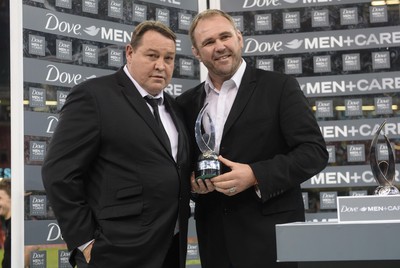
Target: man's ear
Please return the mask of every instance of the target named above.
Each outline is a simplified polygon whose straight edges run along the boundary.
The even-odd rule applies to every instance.
[[[127,46],[126,44],[125,51],[127,53],[125,53],[127,61],[130,59],[132,52],[133,54],[133,49],[131,45],[129,43]]]
[[[192,45],[192,49],[191,47],[193,55],[201,62],[201,58],[199,54],[198,49],[193,46]]]
[[[244,43],[242,33],[238,30],[237,29],[237,34],[238,38],[241,48],[245,47],[244,46]]]

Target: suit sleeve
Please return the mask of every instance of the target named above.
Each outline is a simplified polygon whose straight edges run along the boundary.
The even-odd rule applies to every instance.
[[[42,169],[42,178],[45,189],[50,202],[61,229],[63,237],[69,249],[72,250],[80,246],[94,238],[96,229],[96,224],[94,220],[93,213],[88,204],[88,196],[86,191],[89,181],[88,172],[91,162],[94,158],[99,147],[99,139],[100,128],[98,111],[95,99],[88,90],[84,90],[85,86],[81,84],[73,89],[68,96],[66,102],[61,111],[58,124],[54,134],[51,139],[50,143]]]
[[[270,143],[281,142],[284,148],[281,152],[277,152],[271,159],[261,161],[250,164],[257,179],[261,193],[263,202],[281,194],[293,187],[297,187],[302,183],[324,169],[327,163],[328,155],[325,142],[314,115],[311,110],[308,101],[301,90],[296,79],[287,76],[287,80],[283,84],[280,95],[278,99],[278,106],[279,116],[277,129],[279,140],[277,141],[271,140]]]

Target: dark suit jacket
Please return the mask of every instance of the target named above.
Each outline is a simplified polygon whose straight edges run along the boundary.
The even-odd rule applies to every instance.
[[[215,191],[211,193],[197,196],[195,212],[202,268],[228,267],[223,256],[229,255],[230,260],[235,268],[249,268],[274,267],[276,259],[275,224],[304,220],[304,209],[300,184],[319,172],[326,166],[328,157],[325,143],[315,118],[304,95],[295,79],[286,75],[247,67],[235,100],[224,127],[219,154],[232,161],[249,164],[257,179],[262,196],[259,200],[253,187],[232,197],[229,197]],[[185,118],[192,137],[194,137],[194,123],[198,113],[204,103],[205,96],[204,85],[200,85],[182,94],[177,100],[184,110]],[[224,166],[222,172],[228,172]],[[195,155],[200,155],[198,149]]]
[[[117,267],[121,268],[144,267],[154,268],[161,266],[173,237],[176,221],[179,214],[181,267],[185,266],[187,231],[187,224],[190,213],[189,204],[190,185],[189,150],[189,140],[175,102],[171,96],[164,94],[165,101],[179,133],[178,159],[176,163],[165,147],[153,116],[146,103],[122,69],[114,74],[86,81],[72,89],[60,114],[59,123],[50,143],[42,170],[43,183],[69,249],[75,251],[77,247],[95,238],[92,254],[91,267]]]

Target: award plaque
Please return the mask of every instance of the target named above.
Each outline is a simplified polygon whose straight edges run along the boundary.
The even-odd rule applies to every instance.
[[[198,159],[196,172],[195,173],[196,179],[203,179],[201,180],[209,179],[216,176],[220,174],[220,163],[218,160],[218,156],[215,150],[215,127],[212,120],[210,116],[206,111],[207,103],[200,111],[197,117],[195,125],[195,137],[196,141],[201,153]],[[202,121],[205,114],[206,114],[209,124],[209,133],[202,131]]]
[[[395,176],[395,163],[393,150],[389,140],[385,134],[383,134],[384,139],[387,147],[388,156],[388,160],[383,160],[379,161],[376,152],[377,148],[377,144],[380,132],[386,123],[385,120],[380,126],[376,132],[372,141],[370,149],[370,163],[373,175],[375,179],[379,185],[376,189],[374,193],[376,195],[396,195],[400,194],[399,190],[392,184],[394,180]]]

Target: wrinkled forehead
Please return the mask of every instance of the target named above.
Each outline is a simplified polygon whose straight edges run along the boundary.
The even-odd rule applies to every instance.
[[[194,32],[195,38],[196,36],[197,41],[201,41],[201,39],[204,39],[212,37],[217,37],[226,34],[235,34],[235,27],[231,25],[231,24],[226,18],[219,16],[217,17],[215,16],[211,18],[206,20],[200,20]]]

